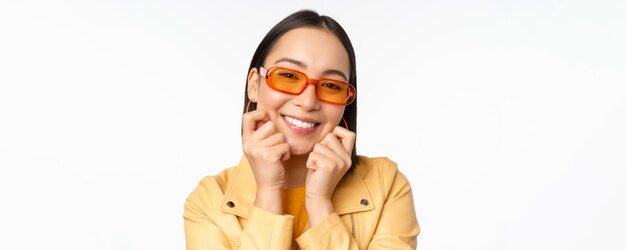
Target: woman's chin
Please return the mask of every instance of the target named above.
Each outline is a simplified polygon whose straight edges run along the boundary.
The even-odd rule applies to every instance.
[[[290,144],[290,154],[296,156],[308,155],[311,151],[312,153],[312,147],[301,145],[294,145]]]

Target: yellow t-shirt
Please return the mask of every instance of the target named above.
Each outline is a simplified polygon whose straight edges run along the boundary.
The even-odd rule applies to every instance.
[[[285,191],[285,197],[283,200],[283,206],[285,213],[294,216],[294,221],[292,239],[292,245],[294,245],[296,240],[305,230],[308,224],[308,217],[305,205],[305,187],[300,187],[296,188],[287,188]]]

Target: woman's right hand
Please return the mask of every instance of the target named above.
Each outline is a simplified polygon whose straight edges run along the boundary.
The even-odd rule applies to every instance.
[[[265,111],[261,110],[256,110],[243,114],[243,132],[242,141],[244,153],[251,166],[256,181],[257,193],[255,205],[277,214],[282,214],[282,190],[286,179],[284,167],[281,162],[290,158],[289,146],[286,142],[284,136],[276,130],[274,124],[269,120]]]

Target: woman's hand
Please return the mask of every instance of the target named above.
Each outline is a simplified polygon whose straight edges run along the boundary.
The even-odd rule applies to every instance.
[[[277,214],[282,214],[282,190],[285,183],[285,170],[281,161],[289,159],[290,155],[289,146],[286,142],[284,136],[276,130],[273,123],[269,120],[265,111],[261,110],[257,110],[243,114],[243,134],[242,138],[243,150],[251,166],[256,181],[257,189],[257,194],[255,202],[256,206]]]
[[[306,165],[308,169],[306,180],[306,190],[305,203],[309,217],[310,226],[314,226],[320,222],[334,211],[331,201],[332,194],[336,186],[352,164],[351,155],[354,145],[356,134],[342,127],[337,126],[332,132],[325,136],[323,140],[315,145],[314,149],[309,155]]]

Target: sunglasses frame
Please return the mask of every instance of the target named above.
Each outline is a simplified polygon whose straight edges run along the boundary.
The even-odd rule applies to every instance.
[[[306,88],[307,84],[311,84],[315,86],[315,90],[316,97],[319,101],[332,104],[348,106],[355,100],[356,91],[353,85],[347,82],[337,80],[328,78],[317,79],[313,79],[309,78],[306,74],[300,71],[284,67],[277,66],[271,67],[267,69],[261,66],[259,70],[260,75],[265,78],[268,86],[274,90],[282,93],[294,95],[300,95]],[[304,77],[305,83],[299,91],[298,93],[293,93],[278,89],[273,86],[271,77],[272,73],[277,70],[285,70],[294,72],[300,74]],[[317,84],[321,81],[328,81],[346,84],[348,87],[349,94],[347,98],[346,103],[338,103],[324,100],[320,99],[317,89],[318,85]]]

